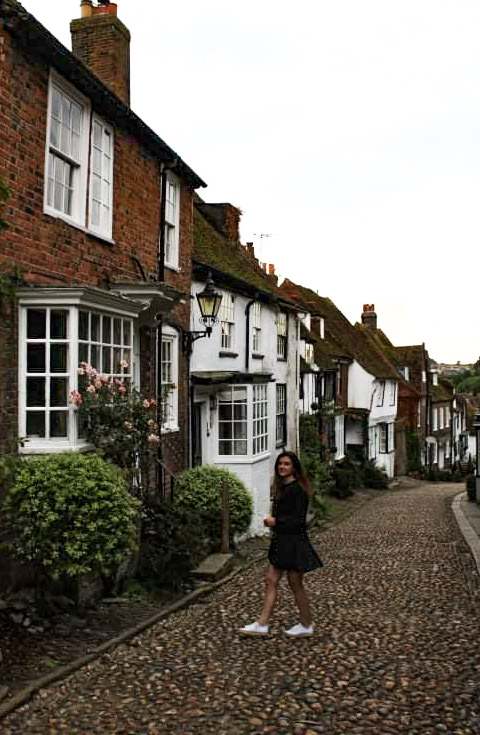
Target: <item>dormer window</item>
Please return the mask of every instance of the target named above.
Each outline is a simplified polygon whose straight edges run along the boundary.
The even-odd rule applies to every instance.
[[[408,382],[410,379],[410,375],[409,368],[408,366],[404,366],[401,370],[405,381]]]
[[[324,339],[325,337],[325,321],[323,317],[320,317],[319,320],[319,333],[320,339]]]
[[[433,374],[432,372],[432,383],[434,386],[438,386],[438,373],[434,372]]]

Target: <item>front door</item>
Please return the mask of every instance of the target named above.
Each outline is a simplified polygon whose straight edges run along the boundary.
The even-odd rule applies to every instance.
[[[192,436],[193,440],[192,453],[192,462],[194,467],[202,464],[202,403],[195,403],[193,407],[193,414],[192,418],[193,426]]]

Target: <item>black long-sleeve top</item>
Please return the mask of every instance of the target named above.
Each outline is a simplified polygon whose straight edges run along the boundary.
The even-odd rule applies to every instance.
[[[274,533],[283,534],[299,534],[306,531],[306,519],[308,507],[308,498],[307,494],[299,482],[295,481],[285,485],[274,500],[272,513],[276,520],[275,525],[273,528]]]

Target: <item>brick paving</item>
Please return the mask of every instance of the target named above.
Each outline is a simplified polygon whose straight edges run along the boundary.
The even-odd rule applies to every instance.
[[[287,589],[283,589],[269,639],[241,639],[236,628],[254,619],[261,603],[263,563],[243,573],[200,604],[176,614],[57,685],[43,691],[0,724],[2,735],[66,733],[73,735],[116,733],[136,735],[177,734],[186,735],[335,734],[475,735],[480,732],[480,615],[478,573],[450,510],[451,500],[462,485],[422,485],[416,489],[388,492],[369,502],[344,522],[319,535],[316,544],[327,566],[307,577],[315,611],[316,635],[311,639],[292,640],[285,637],[282,630],[297,620]]]

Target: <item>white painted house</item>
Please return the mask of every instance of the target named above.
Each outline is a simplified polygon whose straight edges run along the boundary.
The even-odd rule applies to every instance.
[[[253,497],[254,511],[250,532],[254,534],[264,533],[263,519],[270,511],[270,490],[276,456],[283,449],[298,450],[298,413],[297,396],[298,374],[298,328],[296,307],[279,292],[273,274],[267,275],[255,259],[252,246],[241,247],[238,237],[239,211],[227,204],[208,204],[197,202],[194,218],[194,242],[192,296],[203,290],[209,271],[214,281],[215,289],[223,295],[218,320],[210,338],[200,339],[194,343],[191,362],[192,463],[215,465],[233,471],[245,484]],[[191,330],[202,329],[198,305],[193,298]]]
[[[311,290],[287,280],[282,283],[281,290],[308,311],[309,317],[301,333],[306,344],[308,334],[314,339],[313,360],[319,366],[323,358],[328,358],[329,364],[335,366],[334,413],[334,423],[330,423],[329,434],[326,438],[327,446],[336,448],[334,457],[338,461],[348,451],[356,455],[363,454],[376,461],[377,466],[385,470],[389,477],[393,477],[395,469],[395,422],[397,417],[399,376],[396,369],[369,336],[369,326],[376,331],[376,316],[373,309],[362,316],[363,325],[353,326],[330,299],[320,296]],[[329,366],[325,363],[322,371],[326,381]],[[319,390],[321,400],[325,400],[325,385]],[[307,413],[309,397],[303,409]],[[310,332],[306,331],[307,325],[311,327]],[[320,319],[321,328],[317,327]]]

